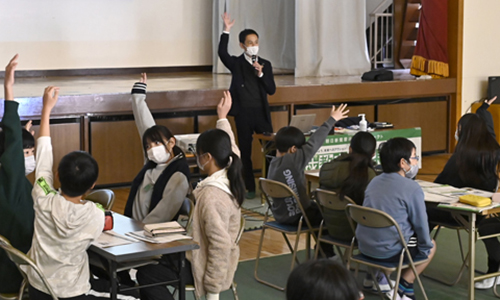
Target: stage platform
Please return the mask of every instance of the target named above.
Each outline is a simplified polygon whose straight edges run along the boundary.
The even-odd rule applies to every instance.
[[[435,97],[453,95],[456,90],[456,79],[416,80],[405,70],[395,70],[395,80],[387,82],[362,82],[360,76],[303,77],[298,79],[291,75],[275,75],[277,93],[269,98],[270,105],[293,105],[313,103],[330,103]],[[29,78],[20,78],[16,80],[15,95],[20,101],[20,113],[23,118],[35,118],[41,114],[41,96],[45,87],[51,84],[60,87],[60,102],[54,110],[54,115],[62,116],[69,115],[103,115],[130,112],[131,108],[127,101],[132,85],[138,80],[139,75],[80,76]],[[153,111],[185,111],[213,109],[220,98],[222,90],[230,88],[231,74],[213,74],[209,72],[148,74],[148,103]]]
[[[102,187],[129,184],[142,166],[144,161],[141,143],[133,118],[130,99],[131,86],[139,79],[138,75],[125,75],[18,78],[14,88],[15,97],[20,103],[19,112],[23,120],[33,119],[37,131],[42,107],[42,96],[44,88],[49,85],[60,86],[60,99],[53,111],[51,122],[51,130],[55,162],[70,151],[83,150],[90,152],[99,163],[100,173],[97,184]],[[319,125],[330,116],[331,104],[348,103],[351,117],[364,112],[369,121],[389,121],[397,128],[422,127],[422,153],[443,152],[449,149],[450,131],[451,126],[450,112],[456,93],[456,79],[415,80],[407,71],[395,70],[395,81],[383,82],[362,82],[360,76],[344,76],[296,78],[292,75],[275,75],[277,90],[269,99],[273,126],[275,130],[289,124],[290,115],[314,112],[317,116],[315,124]],[[231,75],[206,72],[186,72],[182,73],[148,74],[148,87],[147,102],[157,123],[166,126],[175,134],[202,132],[214,127],[216,118],[215,108],[222,95],[222,91],[229,88]],[[253,151],[254,170],[261,169],[260,144],[254,140]],[[0,106],[0,117],[4,107]]]

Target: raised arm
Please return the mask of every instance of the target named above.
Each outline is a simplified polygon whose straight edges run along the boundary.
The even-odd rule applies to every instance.
[[[493,102],[497,99],[496,95],[495,97],[489,100],[483,102],[483,104],[477,109],[476,114],[482,118],[485,122],[487,126],[488,131],[496,140],[496,135],[494,129],[494,125],[492,116],[488,109]]]
[[[299,169],[304,169],[305,167],[314,156],[318,150],[323,144],[331,129],[335,124],[338,121],[347,117],[349,110],[346,110],[347,104],[342,104],[336,109],[333,105],[331,112],[330,118],[321,125],[310,137],[306,143],[297,151],[297,155],[294,156]]]
[[[53,156],[50,132],[50,118],[51,112],[58,100],[59,88],[52,86],[50,86],[45,89],[43,97],[43,103],[42,114],[40,124],[40,136],[37,140],[36,155],[37,161],[36,159],[35,182],[32,194],[34,199],[52,192],[54,192],[53,183],[53,174],[52,170],[53,164]]]
[[[132,89],[132,108],[135,121],[141,140],[145,131],[156,124],[152,115],[147,105],[146,100],[147,77],[147,73],[141,73],[141,78],[139,82],[135,83]]]
[[[231,56],[228,52],[229,33],[232,26],[234,25],[235,21],[230,19],[230,15],[225,12],[222,17],[224,23],[224,27],[223,32],[220,39],[218,50],[218,55],[222,62],[228,69],[232,71],[235,63],[236,57]]]
[[[15,101],[11,101],[14,99],[13,92],[13,86],[15,79],[15,72],[18,62],[18,55],[16,54],[5,68],[4,89],[5,93],[4,114],[2,121],[4,138],[3,152],[0,157],[0,172],[2,172],[2,180],[5,180],[4,185],[6,197],[6,201],[14,201],[19,200],[20,191],[19,186],[21,181],[25,180],[23,147],[22,138],[22,129],[18,112],[19,104]]]
[[[234,134],[232,130],[231,126],[227,118],[227,115],[231,107],[232,101],[231,95],[229,91],[224,91],[224,95],[221,99],[217,107],[218,120],[216,124],[216,128],[220,129],[226,132],[229,136],[231,141],[232,151],[239,157],[241,157],[240,150],[236,144]]]

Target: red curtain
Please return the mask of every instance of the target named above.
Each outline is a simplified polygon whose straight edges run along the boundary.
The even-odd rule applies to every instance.
[[[422,3],[416,47],[412,59],[411,70],[411,74],[416,75],[430,75],[435,78],[449,77],[448,54],[448,31],[447,4],[448,0],[421,0]]]

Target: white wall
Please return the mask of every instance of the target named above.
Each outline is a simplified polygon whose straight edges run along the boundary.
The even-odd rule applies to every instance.
[[[0,5],[0,63],[5,64],[16,52],[21,55],[20,70],[51,69],[102,68],[156,66],[177,66],[212,65],[212,49],[211,44],[212,22],[212,1],[205,0],[72,0],[1,0]]]
[[[500,0],[464,0],[463,67],[462,104],[462,113],[465,113],[471,104],[487,95],[487,76],[500,76],[500,38],[498,38],[500,4]]]
[[[368,28],[370,25],[370,13],[372,13],[377,7],[379,5],[386,0],[366,0],[366,27]],[[388,1],[388,2],[383,8],[381,12],[389,7],[392,3],[392,1]]]

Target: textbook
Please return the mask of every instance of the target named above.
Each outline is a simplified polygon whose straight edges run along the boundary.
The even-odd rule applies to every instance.
[[[159,223],[153,224],[148,224],[144,225],[144,230],[145,234],[152,237],[170,234],[177,233],[183,233],[185,232],[185,228],[180,225],[177,221],[172,221],[170,222]]]

